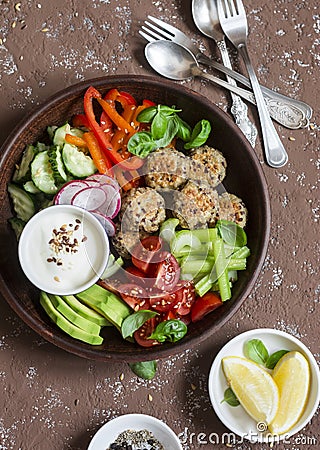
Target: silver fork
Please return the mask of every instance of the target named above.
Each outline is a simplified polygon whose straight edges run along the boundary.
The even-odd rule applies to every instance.
[[[220,26],[216,4],[216,0],[192,0],[192,13],[193,19],[199,31],[208,37],[214,40],[220,52],[223,64],[225,66],[232,69],[231,61],[226,44],[224,34]],[[248,117],[248,107],[241,97],[231,92],[231,107],[230,111],[234,118],[237,125],[242,131],[254,148],[258,132],[255,126]],[[228,83],[237,86],[236,82],[232,77],[226,76]]]
[[[194,44],[188,36],[175,27],[161,20],[149,15],[148,18],[151,21],[145,21],[139,32],[147,41],[152,42],[156,40],[171,40],[185,47],[193,53],[199,63],[212,67],[230,76],[244,85],[251,88],[250,80],[241,74],[232,70],[217,62],[211,59],[201,52],[199,48]],[[310,106],[303,102],[286,96],[273,91],[266,87],[262,86],[263,94],[268,106],[269,111],[272,112],[272,117],[285,127],[292,129],[304,128],[308,125],[313,112]]]
[[[244,61],[248,72],[255,98],[260,121],[266,159],[267,163],[272,167],[277,168],[284,166],[288,160],[288,156],[284,147],[274,127],[265,102],[263,96],[260,86],[250,59],[247,49],[247,40],[248,28],[246,14],[241,0],[217,0],[219,20],[222,28],[226,36],[238,50]]]

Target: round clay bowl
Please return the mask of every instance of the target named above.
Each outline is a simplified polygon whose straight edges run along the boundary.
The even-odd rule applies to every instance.
[[[51,97],[42,105],[28,115],[23,122],[19,124],[3,145],[0,163],[1,177],[0,228],[1,250],[0,267],[1,271],[0,290],[3,296],[12,308],[24,322],[48,341],[69,352],[87,358],[102,361],[114,360],[131,362],[164,358],[190,348],[206,339],[222,327],[227,325],[229,319],[234,315],[250,293],[258,276],[266,254],[269,236],[270,222],[270,207],[266,182],[259,161],[250,145],[239,129],[225,113],[206,98],[189,89],[173,82],[154,77],[130,76],[110,76],[87,81],[68,88]],[[109,327],[103,329],[104,344],[100,346],[91,346],[76,340],[63,333],[44,313],[39,303],[39,292],[27,279],[22,272],[18,261],[16,237],[6,221],[13,215],[7,192],[7,185],[26,145],[44,139],[47,125],[61,125],[71,118],[73,114],[83,112],[83,94],[91,84],[103,93],[112,88],[128,91],[141,102],[146,97],[157,103],[177,106],[183,110],[183,118],[192,125],[204,118],[210,120],[212,127],[211,139],[207,143],[222,151],[227,161],[227,175],[223,183],[226,190],[239,196],[245,203],[249,212],[249,220],[246,230],[251,253],[246,270],[239,273],[239,278],[233,289],[232,299],[199,322],[189,326],[187,335],[175,345],[170,343],[149,348],[144,348],[124,340],[118,331]]]

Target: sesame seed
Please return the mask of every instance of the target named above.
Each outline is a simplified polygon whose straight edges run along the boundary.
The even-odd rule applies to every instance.
[[[16,3],[14,7],[16,11],[20,11],[21,9],[20,10],[21,6],[21,3],[19,2],[20,3]]]
[[[42,31],[41,32],[45,33],[49,31],[49,29],[48,28],[44,28],[40,30]]]
[[[54,279],[56,282],[60,282],[60,280],[58,276],[55,276]]]
[[[123,381],[124,379],[124,373],[120,373],[122,374],[119,376],[120,381]]]
[[[191,388],[193,391],[197,389],[197,387],[193,384],[191,384]]]
[[[291,141],[295,141],[296,139],[295,138],[290,136],[288,139]]]
[[[13,29],[16,27],[17,23],[18,22],[14,21],[11,26]]]
[[[151,403],[153,400],[153,398],[151,394],[148,394],[148,399]]]

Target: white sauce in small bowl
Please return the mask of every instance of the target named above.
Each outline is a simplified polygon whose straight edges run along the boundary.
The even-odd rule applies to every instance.
[[[42,210],[30,219],[24,228],[20,237],[18,251],[19,258],[22,269],[29,280],[40,289],[46,292],[57,295],[71,295],[82,291],[94,284],[102,274],[107,264],[109,253],[109,242],[108,237],[99,221],[89,212],[79,207],[68,205],[55,205]]]

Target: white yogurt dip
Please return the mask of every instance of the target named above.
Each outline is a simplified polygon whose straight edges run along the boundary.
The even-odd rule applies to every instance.
[[[79,207],[68,205],[55,205],[42,210],[30,219],[24,228],[20,237],[18,251],[21,266],[28,279],[41,290],[56,295],[71,295],[84,290],[96,282],[102,274],[107,264],[109,253],[109,242],[107,234],[97,219],[89,212]]]

